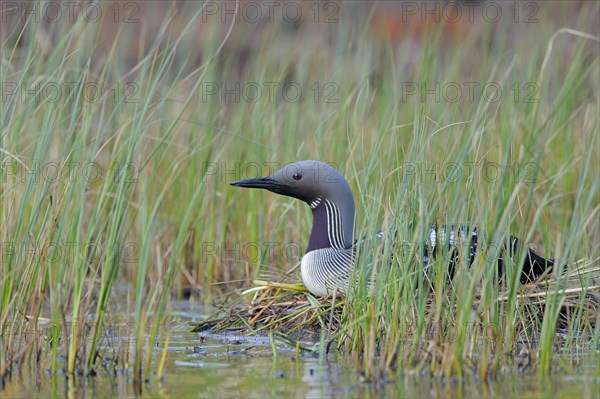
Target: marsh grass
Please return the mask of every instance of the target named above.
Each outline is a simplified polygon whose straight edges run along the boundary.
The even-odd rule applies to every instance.
[[[500,370],[516,363],[519,369],[532,366],[530,359],[525,365],[519,363],[524,351],[529,358],[543,340],[543,324],[549,306],[557,306],[550,350],[568,354],[586,353],[594,347],[600,299],[597,294],[598,286],[581,285],[582,281],[592,282],[598,268],[598,258],[595,262],[581,263],[572,269],[572,275],[565,284],[557,275],[549,275],[531,283],[520,286],[516,298],[516,314],[510,330],[501,323],[509,317],[505,304],[511,297],[505,288],[498,289],[499,296],[489,299],[483,286],[477,289],[468,307],[469,319],[461,319],[456,290],[448,287],[442,294],[409,290],[400,302],[397,296],[388,301],[389,290],[400,281],[397,270],[383,273],[396,275],[382,289],[387,310],[377,309],[371,292],[360,298],[362,288],[349,299],[338,292],[328,299],[319,300],[295,286],[276,282],[254,281],[256,287],[246,290],[235,300],[228,301],[214,314],[205,321],[194,327],[193,331],[218,333],[244,330],[248,334],[277,334],[273,338],[300,351],[326,353],[335,348],[345,353],[364,352],[366,343],[370,344],[371,356],[364,354],[365,378],[384,378],[390,370],[417,375],[428,373],[449,377],[465,372],[484,378],[493,377]],[[491,307],[487,301],[497,308],[494,318],[486,319],[477,309]],[[410,313],[402,314],[401,302],[413,303],[424,299],[416,315],[415,305],[409,305]],[[559,306],[549,301],[548,297],[557,295],[561,298]],[[458,355],[453,352],[462,339],[464,345]],[[325,339],[321,345],[313,345],[325,331]],[[457,367],[452,362],[457,355],[461,364]],[[508,345],[504,350],[502,339],[508,339]],[[438,301],[443,303],[444,310],[439,310]],[[369,306],[364,312],[361,306]],[[448,370],[443,367],[458,368]]]
[[[415,42],[376,39],[367,22],[356,27],[344,7],[338,24],[296,29],[281,21],[265,27],[201,21],[201,4],[186,3],[183,10],[170,10],[158,26],[142,21],[134,28],[119,24],[106,43],[106,25],[78,22],[45,26],[29,19],[1,43],[0,80],[36,91],[36,83],[81,84],[55,102],[28,95],[5,97],[0,110],[2,183],[0,187],[2,254],[0,270],[0,378],[5,378],[18,366],[33,362],[54,373],[63,367],[70,373],[89,374],[104,369],[132,370],[137,385],[150,378],[157,345],[163,349],[157,368],[164,367],[168,342],[169,302],[190,287],[194,300],[219,303],[237,297],[244,313],[237,323],[259,333],[280,329],[290,333],[308,326],[322,341],[359,356],[368,379],[383,373],[429,372],[447,377],[474,373],[484,378],[495,375],[522,346],[535,353],[540,375],[552,371],[558,328],[567,332],[559,353],[598,345],[599,167],[600,143],[597,3],[574,11],[564,4],[565,24],[578,28],[562,32],[554,9],[541,9],[547,23],[530,26],[475,24],[467,41],[446,37],[443,23],[422,31],[409,31]],[[282,251],[267,254],[263,246],[258,260],[233,250],[233,260],[227,256],[227,244],[266,243],[305,245],[311,223],[308,209],[288,199],[258,191],[239,191],[226,183],[245,176],[244,165],[278,165],[300,159],[318,159],[334,163],[351,184],[357,205],[356,231],[367,236],[393,227],[402,241],[387,239],[363,247],[357,285],[349,300],[321,301],[303,293],[274,292],[282,286],[238,296],[256,277],[267,280],[298,263]],[[425,273],[417,246],[427,239],[429,225],[476,223],[490,244],[469,269],[460,266],[451,284],[443,276],[443,256]],[[499,286],[493,260],[510,233],[534,244],[539,252],[558,259],[557,272],[530,288],[517,283],[524,252],[508,263],[505,284]],[[264,96],[254,102],[207,95],[207,82],[297,82],[307,94],[303,101],[286,101],[279,92],[272,102]],[[503,90],[497,102],[479,94],[455,101],[406,93],[406,83],[435,83],[494,82]],[[113,347],[113,365],[105,364],[101,343],[113,317],[115,284],[129,284],[124,312],[136,327],[127,341]],[[85,82],[100,82],[106,88],[98,100],[86,100]],[[64,166],[77,165],[54,180],[41,172],[49,165]],[[84,176],[84,165],[92,165],[103,173],[97,179]],[[447,174],[446,165],[462,165],[461,175]],[[293,271],[284,278],[285,285],[300,280]]]

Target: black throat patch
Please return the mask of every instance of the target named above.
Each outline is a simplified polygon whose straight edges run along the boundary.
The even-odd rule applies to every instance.
[[[320,202],[316,207],[312,209],[313,219],[313,223],[310,237],[306,253],[317,249],[327,248],[331,248],[332,246],[329,240],[328,233],[327,211],[324,202]]]

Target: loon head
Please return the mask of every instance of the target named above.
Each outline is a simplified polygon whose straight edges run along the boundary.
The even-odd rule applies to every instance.
[[[269,176],[261,178],[245,179],[230,184],[237,187],[262,188],[278,194],[295,198],[301,200],[309,205],[313,214],[313,225],[307,251],[323,248],[349,248],[353,241],[353,229],[355,208],[353,196],[347,180],[332,166],[324,162],[313,160],[305,160],[286,165]]]

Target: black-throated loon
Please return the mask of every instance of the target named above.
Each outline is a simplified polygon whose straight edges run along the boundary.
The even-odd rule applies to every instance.
[[[356,262],[353,234],[355,211],[354,198],[347,181],[336,169],[324,162],[308,160],[291,163],[267,177],[241,180],[230,184],[237,187],[262,188],[278,194],[299,199],[310,205],[313,216],[313,224],[307,248],[301,260],[301,274],[304,284],[311,293],[317,296],[326,296],[336,288],[346,291]],[[474,260],[477,247],[477,230],[465,227],[447,228],[434,228],[430,232],[430,250],[439,242],[454,245],[457,240],[455,236],[470,236],[470,264]],[[528,247],[520,279],[522,283],[529,281],[540,275],[554,264],[554,260],[543,258]],[[511,236],[509,253],[511,257],[517,250],[517,239]],[[429,263],[427,244],[424,249],[424,262]],[[452,274],[456,258],[449,260]],[[499,266],[503,268],[503,260],[498,259]]]

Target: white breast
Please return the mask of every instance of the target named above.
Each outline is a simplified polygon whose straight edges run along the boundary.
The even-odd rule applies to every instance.
[[[319,251],[311,251],[306,254],[302,257],[301,264],[301,275],[303,282],[306,287],[313,295],[318,296],[326,296],[328,293],[325,283],[318,278],[320,274],[315,268],[317,267],[317,263],[315,257]]]
[[[346,291],[348,287],[348,281],[351,277],[354,266],[354,253],[352,249],[322,248],[307,253],[302,257],[301,266],[301,274],[304,284],[311,293],[316,296],[326,296],[337,288],[342,291]]]

